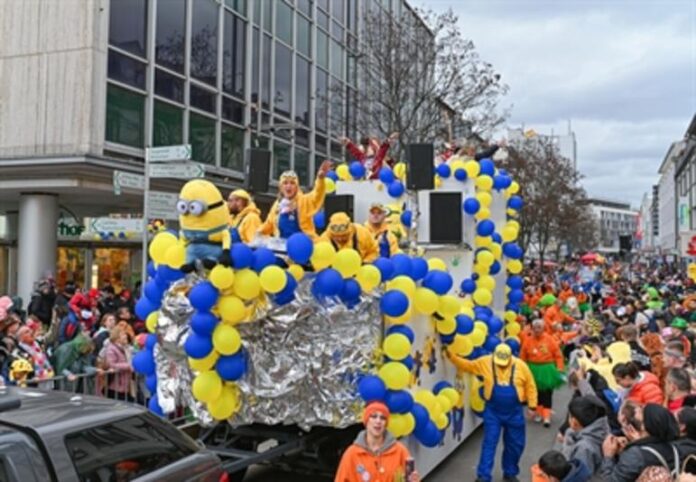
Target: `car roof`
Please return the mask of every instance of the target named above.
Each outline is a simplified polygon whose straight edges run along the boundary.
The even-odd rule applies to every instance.
[[[21,402],[21,406],[4,410],[0,409],[0,424],[29,428],[40,433],[60,432],[64,433],[76,431],[80,429],[145,413],[146,409],[139,406],[104,398],[50,390],[27,389],[12,387],[8,387],[0,390],[0,400],[17,397]]]

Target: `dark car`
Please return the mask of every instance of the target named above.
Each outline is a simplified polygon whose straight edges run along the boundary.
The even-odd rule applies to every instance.
[[[135,405],[94,397],[51,391],[11,388],[1,388],[0,393],[0,482],[41,482],[48,481],[69,482],[170,481],[226,482],[229,476],[224,472],[219,458],[168,422]]]

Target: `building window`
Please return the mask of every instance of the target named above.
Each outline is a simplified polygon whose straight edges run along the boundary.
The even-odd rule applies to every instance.
[[[332,16],[337,20],[343,24],[345,20],[345,0],[332,0]]]
[[[265,0],[263,6],[263,24],[264,28],[267,32],[272,33],[273,15],[273,8],[274,0]],[[260,3],[260,1],[256,0],[255,4],[256,3]]]
[[[240,18],[229,12],[225,12],[225,30],[223,52],[223,89],[227,92],[240,97],[244,97],[245,48],[245,27],[246,23]]]
[[[167,0],[166,4],[159,1],[157,11],[156,36],[156,62],[161,65],[175,71],[184,73],[185,37],[186,11],[186,0]]]
[[[322,31],[317,29],[317,42],[316,61],[318,65],[324,68],[328,69],[329,66],[328,61],[328,41],[329,43],[328,36]]]
[[[119,82],[141,89],[145,89],[146,77],[146,67],[144,63],[133,58],[119,53],[113,50],[109,50],[108,57],[108,77]]]
[[[215,0],[197,0],[191,3],[193,7],[192,24],[191,53],[191,76],[213,86],[216,86],[218,65],[217,56],[218,14],[219,10]]]
[[[275,178],[279,178],[281,173],[287,170],[291,169],[290,150],[290,145],[276,140],[273,144],[274,175]]]
[[[110,2],[109,33],[109,43],[112,45],[141,57],[146,57],[147,5],[147,0],[121,0]]]
[[[246,0],[225,0],[225,4],[229,7],[241,14],[241,15],[246,16]]]
[[[215,164],[216,128],[216,120],[197,114],[191,113],[189,123],[189,142],[192,146],[192,157],[194,161],[210,164]]]
[[[295,117],[296,121],[309,126],[309,115],[310,105],[309,101],[310,83],[310,63],[297,54],[296,59],[296,82]]]
[[[344,79],[343,58],[343,49],[337,41],[333,40],[331,42],[331,73],[340,79]]]
[[[243,104],[227,97],[223,97],[222,114],[223,118],[224,118],[238,124],[243,124],[244,120],[244,108]]]
[[[153,146],[177,145],[183,143],[183,109],[161,101],[155,101],[154,106],[153,139]]]
[[[311,0],[297,0],[297,6],[298,10],[305,14],[306,16],[311,18],[311,10],[312,4]]]
[[[251,102],[255,104],[259,102],[259,87],[259,71],[260,61],[259,57],[260,43],[260,36],[258,28],[254,28],[252,35],[252,57],[251,66],[252,70],[251,93]]]
[[[190,105],[198,109],[214,114],[216,113],[216,99],[217,95],[213,92],[195,85],[191,83],[190,88]]]
[[[276,42],[275,63],[275,84],[274,111],[281,114],[290,117],[291,99],[292,59],[292,55],[291,50],[279,42]]]
[[[262,59],[262,105],[265,109],[270,107],[271,75],[271,62],[272,56],[271,52],[272,46],[272,41],[270,36],[264,34],[263,38],[264,42],[262,52],[263,52]]]
[[[107,85],[107,92],[106,121],[106,140],[112,142],[138,148],[144,147],[144,96],[128,90],[112,85]]]
[[[309,151],[304,150],[295,148],[294,165],[294,169],[298,175],[301,185],[306,186],[310,186],[309,179],[309,163],[310,155]]]
[[[298,15],[297,20],[297,50],[306,56],[310,58],[311,44],[311,26],[310,22],[303,17]]]
[[[276,36],[285,43],[291,46],[293,45],[293,9],[282,0],[276,2]]]
[[[157,95],[180,103],[184,103],[184,79],[178,77],[161,70],[157,69],[155,75],[155,94]]]
[[[227,168],[240,172],[244,171],[244,130],[222,123],[222,147],[221,166]]]
[[[316,69],[316,113],[315,111],[316,118],[316,129],[322,132],[326,132],[328,128],[328,74],[324,71],[320,69]]]

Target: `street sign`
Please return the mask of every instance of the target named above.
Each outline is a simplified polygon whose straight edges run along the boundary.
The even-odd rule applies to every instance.
[[[91,218],[89,225],[89,231],[94,233],[103,232],[138,232],[143,230],[143,219],[122,219],[116,218],[102,217],[100,218]]]
[[[148,219],[155,219],[178,220],[178,214],[176,210],[176,204],[178,200],[178,195],[176,194],[156,191],[150,191],[148,194]]]
[[[145,180],[143,175],[115,170],[113,176],[114,193],[117,195],[121,195],[122,188],[126,188],[136,190],[144,190],[145,184]]]
[[[161,164],[150,164],[150,178],[169,178],[186,179],[203,178],[205,175],[205,169],[203,165],[198,163],[165,163]]]
[[[148,148],[146,150],[146,154],[149,162],[157,163],[157,162],[180,161],[191,160],[192,150],[190,143],[185,145],[177,145]]]

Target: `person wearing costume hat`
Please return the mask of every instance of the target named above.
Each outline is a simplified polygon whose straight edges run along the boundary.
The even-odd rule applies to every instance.
[[[670,324],[670,326],[672,333],[671,339],[679,341],[683,344],[684,348],[684,355],[686,358],[690,358],[691,348],[691,342],[685,333],[688,328],[688,323],[684,318],[680,317],[675,317]]]
[[[398,441],[386,430],[390,416],[390,412],[387,406],[381,402],[373,401],[366,406],[363,413],[363,422],[365,429],[360,432],[352,445],[347,448],[342,457],[335,478],[335,482],[392,482],[398,480],[406,482],[418,482],[420,478],[416,470],[407,475],[407,461],[411,459],[409,451],[402,443]]]
[[[387,258],[401,252],[398,245],[398,240],[396,236],[390,229],[386,221],[389,211],[382,203],[373,203],[370,208],[368,220],[365,222],[365,226],[375,240],[378,244],[380,257]]]
[[[518,482],[519,464],[525,445],[525,420],[523,407],[526,403],[529,416],[534,416],[537,405],[537,389],[529,367],[520,359],[513,356],[511,349],[507,344],[501,343],[495,349],[493,354],[480,357],[474,360],[469,360],[460,357],[448,350],[448,357],[459,371],[467,372],[483,378],[484,398],[486,402],[483,414],[484,437],[477,472],[477,482],[490,482],[495,459],[496,447],[503,431],[503,457],[502,461],[504,482]]]
[[[303,193],[300,188],[298,175],[293,171],[286,171],[281,174],[279,181],[279,189],[278,198],[272,206],[266,219],[259,229],[259,233],[269,236],[275,236],[285,239],[298,232],[303,232],[313,239],[317,238],[313,217],[323,206],[326,193],[325,177],[331,167],[331,161],[326,160],[319,168],[313,190],[308,193]]]
[[[344,249],[355,249],[360,255],[364,263],[368,263],[374,261],[379,255],[379,248],[377,243],[370,233],[367,228],[352,222],[349,216],[343,212],[338,212],[333,214],[329,220],[328,226],[326,230],[318,240],[331,243],[336,251]]]
[[[240,242],[249,243],[255,236],[257,231],[262,223],[260,216],[260,211],[253,201],[249,193],[242,189],[238,189],[230,193],[228,200],[228,207],[230,214],[230,228],[231,240],[233,243]]]

